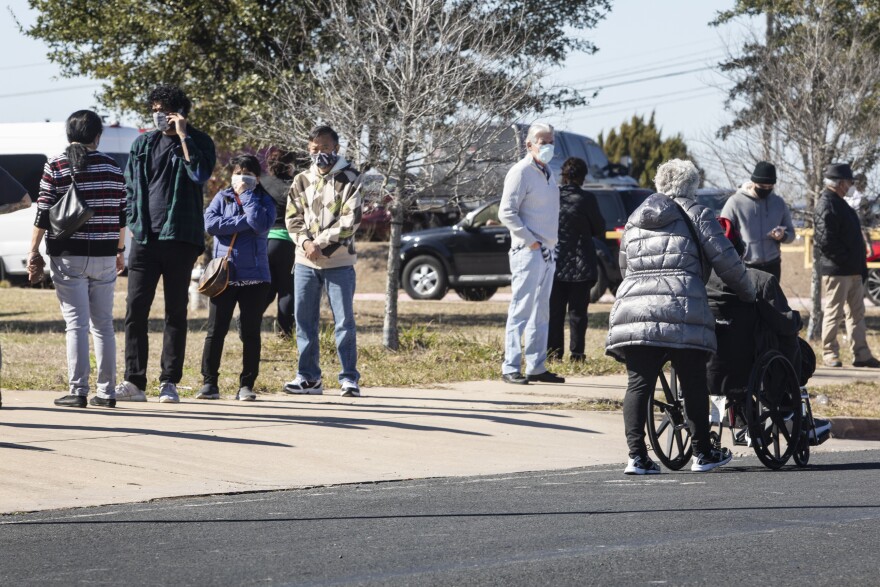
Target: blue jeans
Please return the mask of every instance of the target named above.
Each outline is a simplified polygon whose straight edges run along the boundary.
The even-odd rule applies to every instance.
[[[89,394],[90,361],[88,336],[90,329],[94,342],[97,371],[97,395],[106,398],[115,398],[116,372],[116,347],[112,315],[116,277],[116,257],[54,256],[50,258],[52,277],[66,327],[66,340],[70,394],[84,396]]]
[[[549,319],[549,302],[555,271],[555,262],[545,260],[540,249],[532,250],[527,247],[519,247],[509,252],[512,281],[512,297],[508,312],[505,341],[505,354],[502,370],[503,374],[522,372],[523,343],[525,347],[525,374],[536,375],[546,371],[544,364],[547,357],[547,346]]]
[[[326,269],[316,269],[297,263],[294,269],[294,285],[296,336],[299,355],[298,374],[309,381],[314,381],[321,378],[319,341],[320,305],[322,291],[326,289],[335,324],[335,339],[337,351],[341,366],[339,381],[345,379],[355,382],[359,381],[360,375],[356,368],[357,358],[356,329],[353,310],[353,302],[356,279],[354,267],[350,266]]]

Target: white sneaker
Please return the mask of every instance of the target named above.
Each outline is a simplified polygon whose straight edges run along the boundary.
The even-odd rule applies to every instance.
[[[179,403],[179,397],[175,383],[169,382],[162,382],[160,388],[159,403]]]
[[[309,381],[298,374],[297,375],[294,380],[285,384],[283,390],[285,393],[292,394],[304,394],[323,395],[323,390],[322,381],[320,378],[315,381]]]
[[[340,395],[343,397],[361,397],[360,389],[358,383],[344,378],[341,382],[341,391]]]
[[[140,389],[134,384],[128,381],[124,381],[115,387],[115,396],[117,401],[147,402],[146,396],[144,391]]]
[[[636,457],[634,458],[630,458],[624,472],[627,475],[655,475],[661,473],[661,468],[652,460],[648,457]]]

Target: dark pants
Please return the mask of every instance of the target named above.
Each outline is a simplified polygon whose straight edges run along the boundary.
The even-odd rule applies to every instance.
[[[760,270],[772,274],[781,282],[781,257],[767,263],[761,264],[754,263],[746,264],[748,267]]]
[[[147,377],[149,314],[160,277],[163,281],[165,312],[163,347],[160,364],[160,382],[178,383],[181,379],[186,345],[188,291],[193,267],[201,249],[193,244],[176,241],[152,241],[143,246],[132,240],[129,261],[127,304],[125,323],[125,379],[143,390],[147,388]]]
[[[625,360],[628,373],[628,385],[624,401],[623,411],[625,428],[630,457],[646,457],[645,430],[650,399],[653,395],[660,370],[665,360],[669,359],[675,368],[684,400],[686,414],[692,434],[692,444],[696,453],[706,453],[712,448],[709,439],[709,414],[706,369],[707,352],[690,349],[672,349],[644,346],[630,346],[625,348]]]
[[[548,349],[548,358],[561,360],[563,355],[564,341],[564,323],[567,308],[570,335],[569,348],[572,360],[583,360],[585,356],[585,338],[588,321],[587,315],[590,291],[596,281],[568,282],[554,280],[549,302]]]
[[[204,344],[201,369],[204,384],[217,384],[223,348],[236,305],[240,309],[239,335],[243,345],[242,356],[242,368],[239,379],[241,387],[253,387],[259,371],[261,348],[261,337],[260,333],[266,298],[270,289],[269,282],[240,286],[231,285],[222,293],[210,299],[210,304],[206,338]]]
[[[267,295],[264,310],[268,308],[277,295],[277,319],[278,327],[285,336],[292,337],[295,324],[294,319],[294,309],[293,270],[295,250],[294,242],[270,238],[268,242],[268,256],[271,278],[271,285]]]

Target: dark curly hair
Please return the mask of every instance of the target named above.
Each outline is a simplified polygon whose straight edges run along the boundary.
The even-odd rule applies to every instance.
[[[159,103],[166,111],[176,112],[181,111],[184,116],[188,117],[191,107],[191,101],[180,87],[172,85],[160,85],[152,90],[148,96],[147,101],[147,105],[148,109],[152,109],[153,104]]]
[[[563,164],[561,170],[561,174],[564,184],[580,186],[583,184],[586,178],[588,169],[585,161],[576,157],[569,157]]]
[[[266,164],[270,175],[283,179],[291,179],[292,175],[293,165],[296,161],[295,153],[276,148],[272,148],[269,153],[266,159]]]

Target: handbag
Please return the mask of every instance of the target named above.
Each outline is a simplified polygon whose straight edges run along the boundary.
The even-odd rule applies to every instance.
[[[234,233],[230,241],[226,254],[222,257],[212,259],[206,266],[204,272],[199,280],[198,288],[198,292],[209,297],[215,297],[227,289],[229,282],[230,270],[231,262],[229,258],[235,242],[238,233]],[[241,202],[236,194],[235,199],[240,213],[243,213]]]
[[[79,194],[75,182],[71,176],[71,184],[66,193],[48,210],[48,215],[53,237],[57,239],[67,238],[74,233],[94,215],[94,210],[85,203]]]

